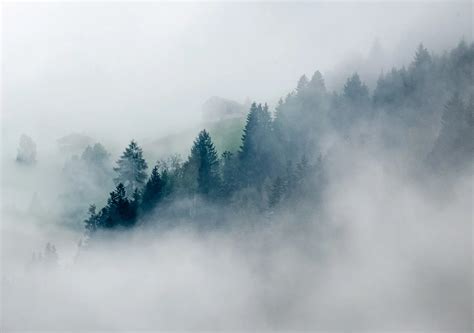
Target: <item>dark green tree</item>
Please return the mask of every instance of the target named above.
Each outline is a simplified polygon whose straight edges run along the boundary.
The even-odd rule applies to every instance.
[[[112,228],[120,226],[127,227],[131,226],[135,223],[136,213],[132,204],[133,201],[131,201],[127,198],[125,188],[123,184],[119,183],[114,191],[110,193],[110,196],[107,202],[105,220],[103,224],[105,228]],[[138,191],[134,191],[135,195]]]
[[[273,148],[275,143],[273,139],[272,121],[267,104],[264,105],[253,103],[249,112],[241,141],[242,141],[239,154],[241,184],[244,186],[254,185],[260,188],[266,177],[274,174],[275,166],[272,162],[277,162],[274,158],[274,152]]]
[[[194,142],[189,158],[183,167],[183,169],[185,184],[189,184],[191,192],[198,193],[207,196],[213,196],[219,194],[220,186],[219,163],[217,152],[209,134],[205,129],[198,134],[198,136]]]
[[[144,188],[143,192],[142,203],[142,207],[145,212],[155,207],[161,198],[163,194],[163,182],[160,174],[158,170],[158,166],[155,166],[152,170],[151,174]]]

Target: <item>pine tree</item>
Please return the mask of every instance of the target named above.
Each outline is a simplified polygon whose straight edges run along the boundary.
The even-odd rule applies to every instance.
[[[196,183],[195,191],[206,196],[211,195],[216,195],[220,189],[220,181],[218,156],[216,150],[209,134],[206,130],[202,130],[199,134],[193,145],[189,158],[186,165],[186,171],[189,177],[193,178]]]
[[[312,92],[321,93],[326,93],[326,88],[324,80],[322,75],[320,71],[316,71],[313,75],[308,85]]]
[[[361,81],[359,75],[355,73],[349,78],[348,78],[344,87],[343,95],[346,100],[352,103],[360,104],[365,103],[369,101],[369,94],[367,86]]]
[[[104,225],[105,228],[113,228],[119,226],[130,226],[134,224],[135,220],[135,213],[131,204],[131,202],[127,199],[124,185],[121,183],[119,183],[114,191],[110,193],[106,208],[106,215]]]
[[[420,43],[416,51],[416,52],[414,60],[414,65],[417,69],[418,68],[429,65],[432,61],[431,56],[428,51],[423,45],[424,44]]]
[[[249,114],[248,112],[246,123],[241,140],[242,144],[240,147],[240,152],[239,154],[241,159],[246,159],[250,154],[255,153],[256,147],[256,143],[253,136],[257,130],[258,126],[258,111],[257,106],[255,102],[253,102],[250,109]]]
[[[274,145],[271,115],[266,104],[263,106],[252,103],[242,138],[242,142],[239,153],[239,158],[241,178],[242,185],[247,186],[251,184],[260,187],[267,176],[274,174],[275,166],[271,163],[276,161],[274,150]]]
[[[308,82],[309,83],[307,76],[306,78],[306,75],[302,75],[298,81],[296,90],[298,94],[303,93],[308,86]]]
[[[426,96],[428,92],[426,90],[429,86],[434,87],[430,84],[434,78],[434,70],[432,64],[432,59],[427,49],[421,44],[418,45],[414,59],[409,68],[409,74],[407,82],[407,89],[412,101],[417,108],[419,108],[424,104],[426,104]]]
[[[145,211],[149,210],[156,206],[156,205],[161,198],[163,193],[163,182],[160,174],[158,170],[158,166],[155,166],[152,170],[150,177],[147,182],[144,188],[142,202],[142,206]]]
[[[114,168],[118,175],[114,180],[116,184],[123,183],[127,196],[131,196],[135,189],[141,189],[145,182],[147,177],[146,170],[148,166],[144,159],[142,150],[133,139],[125,150],[120,158],[117,162],[117,167]]]

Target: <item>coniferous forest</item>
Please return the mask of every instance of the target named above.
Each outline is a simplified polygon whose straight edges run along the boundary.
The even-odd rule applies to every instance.
[[[474,45],[472,35],[472,3],[467,1],[329,2],[77,2],[31,3],[15,1],[0,5],[2,16],[1,133],[0,332],[90,332],[233,331],[402,332],[473,332],[472,192],[474,164]]]
[[[474,58],[474,45],[461,41],[456,47],[442,54],[431,53],[421,43],[416,50],[412,62],[405,67],[393,69],[387,73],[382,72],[372,93],[357,73],[350,75],[341,91],[327,91],[322,73],[317,71],[308,78],[305,74],[299,78],[295,90],[282,97],[273,111],[264,101],[253,101],[247,113],[239,150],[218,152],[208,131],[204,129],[198,133],[187,157],[183,160],[178,157],[146,163],[142,149],[133,139],[116,162],[114,182],[116,187],[111,191],[104,207],[90,206],[85,225],[88,236],[92,237],[96,232],[115,229],[121,230],[151,223],[166,223],[167,227],[184,220],[200,228],[225,227],[235,215],[257,214],[263,218],[287,210],[297,210],[299,205],[306,205],[308,201],[319,204],[318,195],[326,186],[327,160],[331,158],[331,149],[323,151],[321,139],[330,132],[334,132],[344,140],[353,143],[353,149],[363,149],[375,140],[383,147],[423,144],[425,140],[430,140],[416,156],[416,169],[442,174],[464,170],[471,167],[474,147],[473,128],[474,99],[472,81]],[[418,135],[407,140],[403,131],[396,133],[376,133],[375,129],[393,126],[392,124],[413,129]],[[95,148],[87,148],[83,155],[94,154],[90,163],[99,163],[105,152],[99,151]]]

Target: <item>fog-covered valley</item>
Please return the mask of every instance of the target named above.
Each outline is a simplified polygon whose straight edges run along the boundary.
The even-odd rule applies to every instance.
[[[472,4],[468,2],[354,3],[119,3],[2,3],[2,52],[1,331],[209,330],[472,331],[472,202],[474,82],[473,77]]]

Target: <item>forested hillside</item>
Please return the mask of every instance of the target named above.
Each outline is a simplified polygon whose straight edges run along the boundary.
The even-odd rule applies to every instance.
[[[339,148],[337,142],[349,142],[354,150],[380,146],[390,153],[402,151],[414,162],[414,168],[435,174],[449,174],[472,168],[474,94],[473,79],[474,57],[474,45],[461,41],[455,48],[442,54],[433,54],[420,44],[410,65],[382,73],[373,92],[369,90],[357,73],[350,76],[341,91],[327,91],[322,73],[317,71],[311,76],[303,75],[298,81],[295,90],[282,97],[273,111],[264,101],[255,101],[250,107],[242,133],[239,150],[218,152],[209,133],[205,128],[198,134],[186,159],[174,156],[157,161],[145,161],[140,145],[132,140],[118,160],[112,176],[115,186],[104,207],[90,206],[89,215],[85,222],[87,233],[92,239],[97,231],[132,228],[137,225],[156,224],[171,227],[176,223],[191,223],[195,226],[205,228],[223,226],[234,216],[259,216],[266,220],[288,208],[295,212],[307,202],[312,202],[312,208],[317,210],[320,192],[324,190],[331,154]],[[107,154],[100,145],[88,149],[78,163],[95,163],[100,165]],[[100,172],[100,180],[109,174],[101,167],[89,170]],[[303,220],[306,214],[299,214]]]

